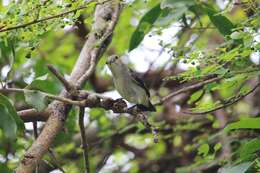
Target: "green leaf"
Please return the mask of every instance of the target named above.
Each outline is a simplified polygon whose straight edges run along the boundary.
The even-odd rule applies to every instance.
[[[30,84],[25,87],[25,89],[38,90],[40,90],[45,92],[45,90],[44,90],[46,86],[47,83],[48,85],[49,81],[47,81],[48,77],[48,74],[46,74],[41,76],[40,76],[33,80]]]
[[[161,14],[154,24],[155,26],[164,27],[181,18],[189,8],[190,7],[195,4],[194,0],[165,0],[161,2],[161,9],[163,9]]]
[[[200,98],[201,98],[202,94],[203,96],[204,91],[202,90],[200,90],[196,92],[191,95],[189,100],[188,103],[189,104],[191,104],[196,101]]]
[[[248,118],[241,120],[237,122],[232,123],[228,125],[224,128],[224,131],[227,132],[231,130],[240,129],[260,129],[260,118]]]
[[[204,4],[203,9],[205,13],[207,13],[208,16],[211,22],[216,26],[220,33],[224,36],[230,35],[232,32],[232,30],[234,27],[233,23],[227,18],[226,17],[222,15],[212,7],[208,5]]]
[[[204,156],[204,157],[208,155],[209,149],[210,149],[208,144],[202,144],[198,149],[198,154]]]
[[[8,110],[4,105],[0,104],[0,114],[1,112],[0,121],[0,127],[3,131],[3,132],[6,137],[7,138],[11,140],[14,140],[16,137],[17,126],[15,121],[11,115]]]
[[[35,79],[36,80],[41,80],[42,81],[43,80],[47,80],[48,76],[48,74],[47,74],[40,76]]]
[[[39,111],[40,111],[44,110],[47,106],[47,99],[46,94],[43,93],[39,91],[25,90],[24,93],[25,97],[25,101],[30,105],[32,106]]]
[[[216,145],[215,143],[214,150],[215,152],[219,151],[222,147],[222,144],[221,143],[217,143]]]
[[[186,6],[190,6],[195,4],[195,1],[193,0],[163,0],[161,3],[161,9],[168,8],[178,8]]]
[[[136,29],[132,35],[130,42],[129,48],[129,52],[130,51],[136,48],[140,43],[143,39],[146,34],[150,31],[154,23],[160,15],[162,11],[160,7],[160,4],[158,4],[154,7],[143,16],[138,25]]]
[[[256,139],[254,139],[250,141],[243,145],[241,149],[240,150],[240,158],[243,159],[247,158],[247,157],[256,152],[260,150],[260,138]]]
[[[229,36],[233,39],[236,40],[242,39],[244,35],[244,34],[245,33],[236,31],[234,32]]]
[[[3,173],[11,173],[14,172],[10,170],[7,166],[7,164],[1,163],[0,164],[0,172]]]
[[[163,10],[163,11],[159,17],[154,24],[154,26],[163,27],[164,27],[181,18],[185,13],[188,9],[188,7],[184,6],[183,7],[176,9],[167,9]]]
[[[252,162],[245,162],[240,164],[239,164],[235,166],[230,167],[222,169],[220,172],[221,173],[245,173],[249,168],[252,164]]]
[[[23,122],[17,114],[17,113],[12,104],[9,100],[8,98],[1,94],[0,95],[0,127],[3,129],[5,136],[11,140],[12,140],[16,138],[17,130],[21,130],[21,132],[24,128],[24,126]]]

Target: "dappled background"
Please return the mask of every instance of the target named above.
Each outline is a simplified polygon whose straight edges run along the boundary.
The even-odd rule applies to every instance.
[[[260,55],[259,12],[259,2],[252,0],[247,1],[219,0],[214,1],[178,0],[130,0],[121,2],[124,6],[112,38],[112,42],[98,63],[94,73],[86,84],[84,89],[117,99],[121,97],[114,89],[111,74],[105,64],[106,58],[117,53],[144,81],[150,90],[152,103],[156,104],[157,112],[148,113],[148,121],[158,129],[159,143],[154,143],[155,135],[132,115],[115,113],[99,108],[86,108],[84,120],[89,151],[90,168],[91,172],[108,173],[119,173],[123,172],[136,173],[191,173],[215,173],[253,173],[260,170],[260,141],[259,137],[260,121],[259,59]],[[63,1],[15,1],[2,0],[0,4],[0,51],[1,87],[32,89],[58,95],[64,86],[48,69],[46,65],[51,64],[67,79],[74,65],[93,24],[93,13],[95,9],[95,2],[85,5],[86,1],[67,0]],[[56,138],[49,151],[39,163],[38,173],[51,172],[84,172],[84,167],[78,122],[78,107],[73,107],[68,116],[64,129]],[[26,122],[24,132],[17,124],[18,132],[10,128],[16,127],[15,121],[5,118],[11,111],[5,107],[5,102],[1,101],[0,108],[0,172],[12,172],[35,139],[35,129],[32,122]],[[35,107],[22,93],[10,93],[5,94],[18,112]],[[44,126],[44,121],[38,121],[38,134]],[[8,122],[15,125],[7,127]],[[1,95],[2,100],[7,98]]]

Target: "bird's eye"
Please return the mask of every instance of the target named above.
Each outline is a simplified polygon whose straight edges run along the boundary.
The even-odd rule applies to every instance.
[[[115,59],[118,59],[118,56],[115,56]]]

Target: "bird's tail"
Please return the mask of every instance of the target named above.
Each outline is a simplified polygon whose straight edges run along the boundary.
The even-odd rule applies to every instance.
[[[156,112],[156,108],[153,106],[151,102],[150,101],[148,106],[146,106],[141,104],[137,104],[137,106],[140,110],[145,111],[147,111]]]

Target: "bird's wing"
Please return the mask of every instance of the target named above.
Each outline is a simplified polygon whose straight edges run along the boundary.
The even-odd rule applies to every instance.
[[[129,68],[130,73],[135,83],[139,86],[143,88],[148,96],[149,97],[150,97],[150,93],[144,82],[139,78],[133,70]]]

